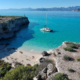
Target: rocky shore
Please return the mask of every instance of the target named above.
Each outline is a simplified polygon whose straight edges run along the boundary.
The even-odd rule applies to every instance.
[[[5,39],[10,38],[14,36],[14,32],[19,30],[21,25],[28,24],[29,22],[28,18],[27,17],[23,17],[9,16],[0,16],[0,39]]]
[[[58,48],[49,50],[48,53],[52,55],[50,56],[53,56],[56,68],[57,68],[57,72],[53,73],[52,75],[48,76],[47,80],[52,80],[52,77],[56,75],[55,74],[59,73],[63,73],[67,75],[70,80],[79,80],[80,78],[80,61],[77,59],[80,59],[80,43],[75,43],[64,41],[66,42],[62,42],[64,43],[60,46]],[[69,49],[71,48],[74,49],[70,51]],[[65,48],[68,48],[68,50],[65,50]]]
[[[61,79],[59,78],[61,73],[65,75],[66,77],[65,78],[67,79],[63,79],[64,80],[79,80],[80,78],[80,43],[73,43],[68,41],[64,41],[66,42],[63,42],[63,44],[57,48],[56,49],[52,49],[46,52],[45,50],[42,54],[43,55],[42,59],[43,57],[45,62],[46,58],[47,60],[51,60],[55,63],[54,64],[53,66],[52,63],[53,62],[47,61],[47,63],[49,66],[48,68],[48,66],[43,69],[43,70],[39,72],[39,74],[42,78],[42,80],[60,80],[58,79],[62,80],[62,79]],[[52,79],[56,76],[54,75],[57,75],[56,79]],[[35,76],[34,80],[38,80]],[[47,67],[46,73],[44,72]],[[48,57],[47,55],[48,53]],[[45,66],[45,63],[44,64]],[[47,79],[44,79],[45,78]]]
[[[26,50],[26,51],[19,49],[18,48],[15,52],[15,48],[10,48],[7,46],[3,45],[3,47],[0,47],[1,51],[0,49],[0,55],[2,56],[6,55],[4,56],[6,57],[0,58],[6,62],[8,62],[12,64],[12,68],[13,66],[15,70],[16,66],[16,65],[13,64],[17,62],[18,62],[26,66],[32,66],[36,64],[40,66],[36,68],[38,68],[37,71],[38,69],[37,73],[38,72],[37,76],[35,76],[33,80],[60,80],[58,79],[57,78],[60,77],[61,78],[60,74],[61,75],[62,75],[63,78],[65,74],[67,77],[68,78],[62,80],[79,80],[80,78],[80,43],[74,43],[66,41],[62,43],[62,45],[55,49],[51,49],[48,51],[43,51],[42,54],[37,52],[29,51]],[[55,75],[59,76],[57,77],[56,78],[57,79],[52,79],[55,78],[55,77]]]

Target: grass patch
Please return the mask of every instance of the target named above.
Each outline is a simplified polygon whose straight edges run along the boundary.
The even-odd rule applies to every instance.
[[[63,58],[65,61],[70,61],[75,60],[67,55],[64,55]]]
[[[64,49],[64,50],[69,51],[73,51],[73,48],[76,48],[76,45],[74,43],[67,41],[69,42],[66,42],[67,47],[65,48]]]
[[[51,79],[54,80],[68,80],[67,76],[62,73],[58,73]]]
[[[78,58],[77,61],[80,61],[80,58]]]
[[[74,44],[70,44],[69,47],[74,48],[75,48],[75,45]]]
[[[69,68],[68,67],[68,71],[71,72],[75,72],[73,69]]]
[[[73,51],[73,48],[69,47],[65,47],[67,48],[64,48],[64,50],[69,51]]]

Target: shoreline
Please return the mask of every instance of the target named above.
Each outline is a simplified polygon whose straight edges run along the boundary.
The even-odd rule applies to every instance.
[[[6,47],[2,50],[0,50],[0,54],[1,56],[4,55],[6,56],[1,59],[4,60],[6,62],[8,62],[12,64],[15,62],[18,62],[26,66],[35,66],[33,65],[38,64],[40,63],[39,60],[40,58],[49,59],[53,61],[54,61],[56,72],[51,74],[51,75],[48,76],[47,80],[50,80],[52,76],[53,77],[56,73],[62,73],[67,74],[69,79],[75,80],[79,80],[79,75],[78,77],[80,70],[79,72],[80,67],[78,66],[80,66],[80,62],[77,61],[78,58],[80,58],[80,43],[73,43],[68,41],[64,41],[66,42],[63,42],[61,46],[57,47],[58,48],[48,50],[47,52],[49,55],[50,56],[43,55],[39,52],[38,52],[31,50],[31,51],[20,49],[22,48],[15,49]],[[72,51],[66,51],[65,48],[67,48],[67,45],[69,48],[72,43],[75,47],[74,46]],[[72,59],[68,59],[68,60],[67,62],[66,58],[63,57],[66,55],[70,58]],[[75,71],[74,74],[67,69],[69,69],[69,68]],[[75,77],[76,75],[77,79]],[[73,76],[74,75],[74,78]]]
[[[0,54],[2,58],[0,58],[6,62],[13,63],[14,62],[18,62],[26,66],[28,65],[26,64],[30,64],[32,67],[34,64],[38,64],[39,62],[39,60],[42,56],[40,52],[31,51],[19,49],[19,48],[16,50],[12,49],[12,48],[8,50],[7,51],[7,46],[5,49],[1,50],[0,49]],[[6,57],[3,57],[4,56]]]

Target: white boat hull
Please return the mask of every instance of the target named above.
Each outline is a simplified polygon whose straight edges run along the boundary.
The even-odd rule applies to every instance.
[[[54,30],[43,28],[39,30],[42,30],[40,31],[52,32]]]

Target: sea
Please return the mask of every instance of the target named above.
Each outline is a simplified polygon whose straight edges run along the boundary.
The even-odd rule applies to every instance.
[[[3,16],[24,16],[28,17],[30,23],[28,25],[24,25],[20,27],[22,28],[17,32],[15,32],[15,36],[13,38],[5,40],[0,40],[0,44],[4,44],[9,43],[10,45],[11,46],[15,48],[19,48],[25,50],[36,51],[40,52],[45,51],[49,51],[47,50],[56,48],[62,44],[62,42],[66,41],[79,42],[80,42],[80,12],[66,11],[25,11],[9,10],[0,10],[0,15]],[[52,32],[44,32],[40,31],[40,29],[45,27],[43,26],[46,25],[46,13],[47,15],[47,27],[50,27],[48,28],[55,30]]]

